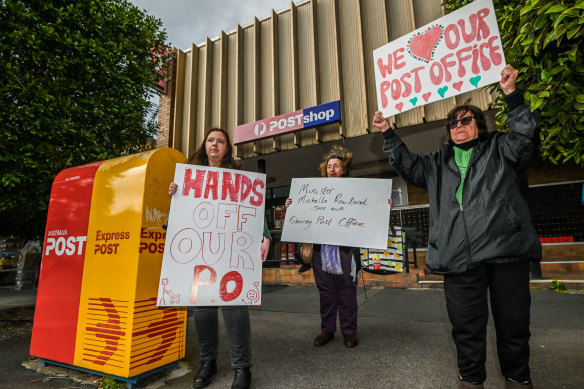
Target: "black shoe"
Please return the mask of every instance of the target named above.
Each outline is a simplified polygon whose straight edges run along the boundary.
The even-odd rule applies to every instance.
[[[251,372],[249,368],[239,368],[235,370],[234,380],[232,384],[231,389],[245,389],[250,388],[251,380],[251,376],[252,378]]]
[[[302,263],[301,266],[298,271],[298,274],[302,274],[302,273],[307,271],[311,269],[311,265],[309,264]]]
[[[216,361],[212,361],[208,362],[203,362],[196,375],[193,383],[195,389],[203,388],[209,385],[212,381],[213,376],[217,373],[217,366]]]

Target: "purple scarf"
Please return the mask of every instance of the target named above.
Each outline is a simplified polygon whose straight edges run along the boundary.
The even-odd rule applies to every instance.
[[[321,252],[322,270],[325,272],[338,275],[343,274],[343,272],[340,260],[340,256],[339,247],[335,245],[326,245],[322,244],[321,247]]]

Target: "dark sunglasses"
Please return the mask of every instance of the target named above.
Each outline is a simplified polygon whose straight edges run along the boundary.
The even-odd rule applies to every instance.
[[[463,125],[469,125],[474,117],[475,116],[465,116],[458,120],[452,120],[448,122],[448,125],[449,129],[452,129],[457,127],[459,122]]]

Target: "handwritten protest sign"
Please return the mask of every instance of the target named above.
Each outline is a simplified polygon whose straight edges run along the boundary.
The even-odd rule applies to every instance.
[[[387,247],[387,235],[390,211],[388,201],[391,195],[391,180],[383,179],[339,178],[311,178],[299,179],[292,179],[290,194],[292,203],[287,210],[282,235],[282,241],[291,242],[316,243],[360,247],[368,247],[384,249]]]
[[[244,305],[260,305],[262,267],[260,252],[264,222],[265,174],[182,164],[176,164],[174,183],[178,183],[178,191],[172,198],[158,294],[158,305],[199,306]]]
[[[373,54],[378,105],[378,109],[387,117],[433,102],[447,98],[500,81],[500,71],[506,65],[492,0],[478,0],[375,50]]]

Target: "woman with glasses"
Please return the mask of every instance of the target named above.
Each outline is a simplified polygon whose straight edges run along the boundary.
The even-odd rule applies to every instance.
[[[529,271],[531,259],[541,258],[541,244],[531,222],[528,206],[519,188],[519,179],[529,164],[535,151],[534,142],[537,138],[537,117],[523,102],[523,94],[514,88],[518,73],[510,64],[502,70],[500,84],[509,109],[508,121],[509,133],[488,132],[483,112],[468,102],[451,110],[446,120],[446,134],[449,140],[438,151],[420,155],[410,152],[378,111],[372,125],[384,132],[384,148],[394,169],[407,181],[428,191],[430,207],[430,225],[426,263],[431,273],[444,275],[444,288],[447,311],[452,325],[452,336],[457,350],[458,388],[482,388],[486,377],[486,331],[488,316],[488,295],[497,335],[497,350],[501,371],[505,378],[506,388],[532,388],[529,366],[530,310]]]

